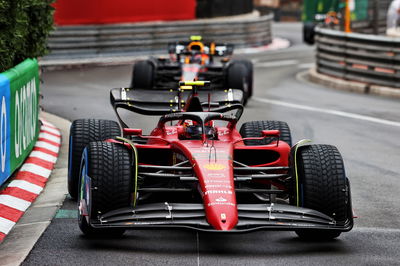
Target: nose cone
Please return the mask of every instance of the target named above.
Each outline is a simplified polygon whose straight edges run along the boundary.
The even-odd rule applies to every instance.
[[[238,217],[236,205],[223,205],[221,206],[214,206],[206,207],[207,219],[209,223],[214,229],[223,231],[227,231],[231,230],[235,227],[238,222]]]

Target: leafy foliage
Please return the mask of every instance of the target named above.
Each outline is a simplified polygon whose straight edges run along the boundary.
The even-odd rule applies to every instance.
[[[33,58],[42,56],[47,53],[46,44],[47,37],[53,26],[53,15],[54,9],[51,5],[55,0],[0,0],[0,73],[14,66],[27,58]]]

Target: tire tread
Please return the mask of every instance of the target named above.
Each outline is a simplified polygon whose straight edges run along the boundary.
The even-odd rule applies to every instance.
[[[290,129],[286,122],[269,120],[263,121],[255,121],[247,122],[242,125],[240,129],[240,133],[243,138],[254,137],[262,137],[262,130],[280,130],[280,140],[284,141],[290,146],[292,146],[292,142]],[[266,138],[263,140],[248,140],[244,141],[245,145],[249,146],[264,145],[269,144],[272,140],[272,138]]]
[[[68,160],[69,174],[68,190],[72,198],[77,198],[78,190],[78,183],[80,166],[82,153],[84,149],[90,142],[95,141],[104,140],[116,137],[121,135],[121,131],[119,126],[117,122],[111,120],[95,119],[80,119],[73,121],[73,122],[70,128],[70,135],[72,142],[72,147],[69,148],[73,150],[68,151],[71,153]]]

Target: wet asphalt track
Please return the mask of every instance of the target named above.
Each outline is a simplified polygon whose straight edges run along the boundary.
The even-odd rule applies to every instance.
[[[306,138],[313,139],[315,143],[326,143],[336,145],[343,155],[348,176],[352,183],[353,205],[358,217],[354,230],[344,234],[337,240],[320,243],[299,241],[292,232],[259,232],[237,235],[221,235],[175,230],[130,231],[121,239],[85,239],[79,231],[76,220],[72,218],[55,218],[22,265],[214,265],[400,265],[400,130],[400,101],[391,99],[333,90],[299,81],[295,78],[296,74],[307,69],[313,61],[313,50],[300,44],[286,51],[248,56],[257,61],[255,71],[255,99],[249,102],[241,121],[260,120],[282,120],[287,122],[291,128],[294,141]],[[126,66],[86,69],[44,73],[42,91],[44,96],[43,105],[45,110],[72,120],[85,117],[116,119],[108,102],[108,88],[125,86],[129,83],[131,68]],[[278,26],[275,30],[278,36],[290,39],[295,43],[299,43],[298,25],[287,24]],[[132,120],[135,126],[150,129],[154,120],[135,115]],[[59,216],[73,217],[67,210],[75,209],[74,203],[67,198]]]

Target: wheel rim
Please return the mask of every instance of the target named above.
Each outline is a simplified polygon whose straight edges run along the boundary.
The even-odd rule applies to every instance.
[[[87,151],[85,148],[81,164],[81,168],[79,182],[79,189],[78,194],[79,192],[78,209],[78,219],[80,223],[83,222],[86,217],[84,214],[86,210],[87,217],[89,216],[90,212],[90,181],[89,177],[87,173]]]
[[[69,149],[68,166],[68,177],[70,183],[72,180],[72,155],[73,139],[71,134],[69,141]]]

